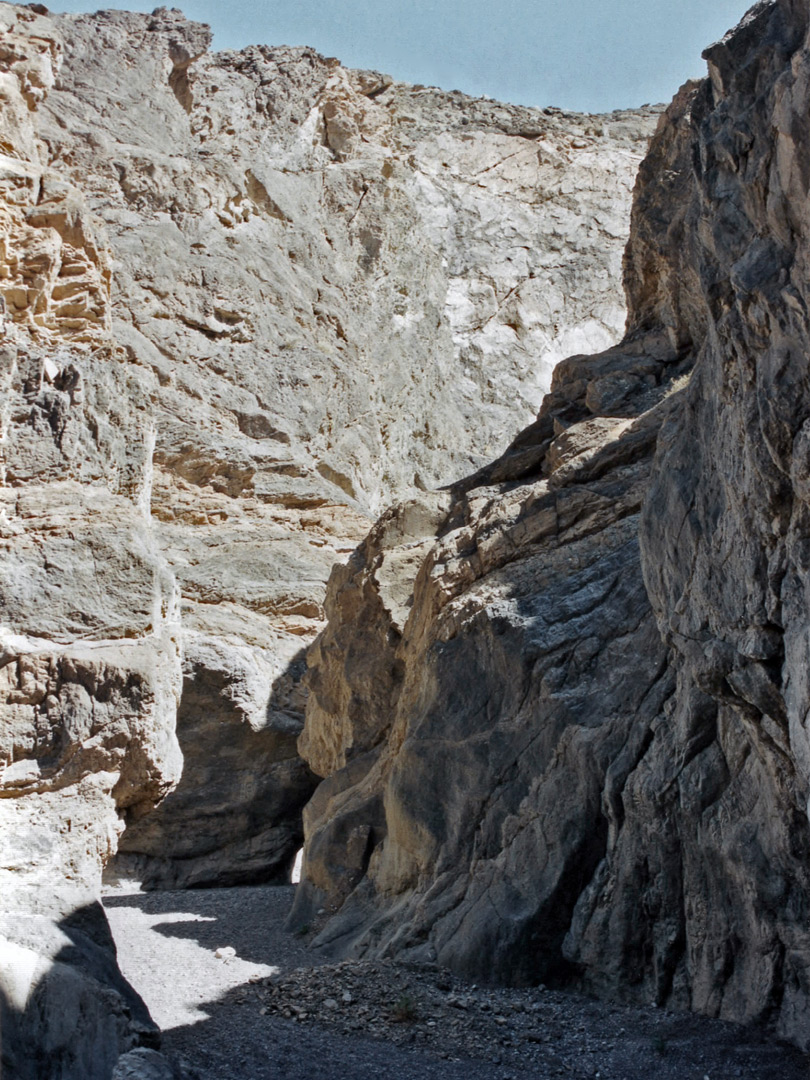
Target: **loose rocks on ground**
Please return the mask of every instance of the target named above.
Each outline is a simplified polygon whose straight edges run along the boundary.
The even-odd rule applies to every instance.
[[[315,1074],[328,1080],[363,1080],[382,1077],[481,1080],[550,1080],[559,1076],[605,1080],[737,1080],[807,1080],[804,1056],[769,1039],[766,1032],[651,1008],[614,1006],[544,988],[503,989],[469,984],[434,966],[381,961],[349,961],[325,965],[307,947],[308,933],[285,933],[283,926],[292,900],[293,888],[248,888],[109,896],[107,902],[123,971],[151,1008],[164,1017],[162,1052],[174,1062],[184,1080],[302,1080]],[[206,995],[193,1022],[166,1010],[177,1007],[179,968]],[[216,951],[236,953],[230,960],[216,960]]]

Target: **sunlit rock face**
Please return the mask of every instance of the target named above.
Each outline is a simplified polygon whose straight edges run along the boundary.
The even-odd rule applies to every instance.
[[[208,54],[209,31],[164,8],[148,17],[116,12],[53,18],[5,5],[8,155],[3,212],[8,219],[2,285],[8,323],[50,357],[69,340],[74,350],[42,369],[19,361],[7,476],[15,486],[46,470],[48,479],[105,485],[137,507],[154,551],[169,565],[179,599],[185,687],[177,728],[185,762],[183,783],[148,820],[130,817],[115,870],[154,885],[195,885],[269,879],[286,873],[300,840],[300,811],[316,781],[294,748],[304,718],[303,651],[323,624],[323,592],[331,568],[357,545],[375,515],[391,500],[453,480],[503,447],[540,404],[556,360],[571,351],[605,347],[621,334],[626,310],[618,281],[633,177],[655,121],[655,110],[590,117],[521,108],[398,84],[374,72],[352,72],[304,47]],[[82,410],[92,410],[103,436],[83,432]],[[85,586],[77,577],[75,607],[83,609]]]
[[[107,1077],[114,1058],[150,1037],[143,1010],[117,981],[104,924],[94,903],[104,865],[153,885],[199,885],[272,879],[287,874],[301,838],[300,814],[318,779],[295,749],[305,710],[304,652],[324,623],[324,583],[388,503],[454,480],[499,452],[537,409],[556,361],[570,351],[607,347],[620,336],[626,311],[618,282],[633,177],[658,114],[652,109],[593,117],[519,108],[401,84],[374,72],[352,72],[304,47],[208,54],[210,32],[173,11],[50,17],[42,8],[0,4],[0,465],[0,607],[2,611],[0,865],[7,954],[23,957],[4,973],[4,1068],[14,1073],[35,1030],[60,1030],[44,1057],[27,1053],[30,1075]],[[65,988],[74,976],[78,1021],[68,1023]],[[109,1023],[94,1005],[108,992]]]
[[[538,417],[500,458],[451,490],[406,501],[382,516],[347,565],[334,570],[327,595],[328,627],[310,653],[310,697],[301,749],[324,780],[306,811],[306,849],[294,923],[324,908],[317,945],[338,955],[396,953],[438,960],[478,980],[548,981],[738,1020],[772,1019],[781,1035],[808,1046],[808,768],[807,418],[808,414],[808,171],[810,60],[807,5],[789,0],[770,0],[754,7],[735,32],[708,50],[709,80],[683,88],[663,120],[638,178],[625,272],[629,309],[627,337],[616,347],[559,363]]]
[[[3,222],[0,243],[0,377],[2,381],[0,531],[0,996],[3,1074],[29,1080],[53,1076],[109,1077],[120,1053],[157,1036],[146,1009],[117,972],[109,930],[96,898],[103,865],[114,852],[125,821],[152,809],[180,777],[182,760],[175,735],[175,715],[180,694],[179,597],[176,582],[155,540],[148,516],[152,428],[150,398],[158,380],[128,363],[125,352],[111,336],[111,258],[106,242],[81,190],[52,161],[40,128],[42,104],[58,76],[62,45],[32,11],[0,8],[0,218]]]

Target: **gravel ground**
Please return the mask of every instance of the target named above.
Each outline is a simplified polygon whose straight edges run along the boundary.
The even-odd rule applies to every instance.
[[[770,1039],[767,1032],[649,1008],[614,1006],[538,987],[530,990],[492,989],[466,984],[438,969],[384,962],[323,963],[306,948],[307,937],[284,933],[283,924],[292,902],[293,888],[262,887],[175,892],[131,893],[111,892],[104,898],[124,974],[143,997],[163,1032],[163,1053],[174,1062],[181,1080],[465,1080],[553,1080],[559,1077],[610,1080],[808,1080],[807,1057]]]

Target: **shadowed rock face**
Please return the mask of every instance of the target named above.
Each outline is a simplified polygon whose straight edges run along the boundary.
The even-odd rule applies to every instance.
[[[595,118],[520,108],[395,83],[377,72],[352,72],[304,47],[207,54],[210,32],[173,11],[50,16],[43,7],[0,4],[0,888],[4,939],[27,958],[2,983],[13,1002],[34,1002],[39,1013],[10,1008],[18,1045],[60,1013],[71,954],[59,927],[95,900],[103,867],[122,849],[117,868],[157,886],[262,881],[286,874],[301,837],[300,812],[316,779],[295,751],[304,711],[302,652],[324,624],[323,593],[332,566],[352,551],[387,502],[448,482],[489,460],[537,410],[555,361],[572,350],[608,347],[620,335],[625,309],[618,281],[634,174],[657,116],[655,108]],[[95,1055],[106,975],[83,975],[76,964],[78,1020],[39,1071],[108,1079],[108,1064],[143,1037],[126,1003],[117,1002],[102,1056]]]
[[[808,320],[810,51],[807,5],[787,0],[757,4],[734,32],[707,51],[710,78],[681,91],[662,122],[639,176],[625,269],[629,309],[627,337],[613,350],[560,363],[539,416],[500,459],[460,486],[389,511],[329,585],[326,630],[310,653],[310,700],[301,749],[325,779],[307,810],[304,876],[293,921],[327,908],[316,944],[335,953],[427,955],[481,980],[556,981],[636,1001],[653,1001],[737,1020],[772,1019],[783,1036],[808,1045],[808,752],[807,417],[810,413]]]
[[[140,821],[124,835],[114,867],[115,875],[127,875],[151,888],[201,887],[215,885],[224,879],[235,885],[268,881],[289,882],[292,862],[301,845],[301,810],[318,780],[297,753],[296,740],[301,729],[300,674],[303,658],[292,664],[285,676],[272,684],[262,652],[245,647],[223,649],[218,642],[187,635],[185,655],[186,677],[177,718],[177,731],[184,762],[182,779],[156,810]],[[254,706],[260,699],[268,702],[261,713]],[[229,842],[224,844],[224,824],[227,820]]]
[[[350,71],[306,48],[257,48],[210,55],[208,30],[172,11],[62,16],[1,4],[2,134],[0,287],[6,320],[4,455],[7,506],[16,551],[31,549],[29,564],[8,552],[6,626],[17,633],[22,599],[37,609],[38,633],[65,639],[158,633],[150,617],[131,627],[128,606],[149,607],[146,547],[161,566],[172,600],[175,678],[181,650],[184,668],[178,727],[185,763],[182,785],[151,820],[129,809],[117,869],[155,885],[241,882],[284,876],[300,840],[300,811],[315,782],[294,748],[304,720],[300,654],[323,625],[323,592],[331,567],[354,548],[387,502],[454,479],[489,459],[538,408],[555,362],[573,349],[603,348],[618,338],[625,315],[618,278],[634,174],[658,113],[653,109],[591,117],[520,108],[396,83],[380,73]],[[58,480],[74,516],[40,522],[31,503]],[[122,530],[122,551],[136,533],[140,556],[115,583],[115,530]],[[111,493],[105,508],[97,491],[93,530],[78,523],[87,484]],[[51,608],[40,597],[57,583],[61,601]],[[63,553],[32,570],[44,547]]]
[[[166,1071],[153,1074],[161,1078],[175,1075],[164,1058],[153,1049],[132,1050],[137,1045],[156,1047],[161,1037],[144,1004],[117,968],[115,945],[101,903],[91,902],[66,908],[64,915],[55,921],[52,906],[45,915],[29,909],[24,919],[18,911],[0,916],[3,962],[0,968],[0,1023],[2,1027],[2,1065],[4,1075],[19,1080],[40,1080],[52,1077],[122,1078],[133,1075],[116,1069],[144,1054],[156,1065],[160,1063]]]

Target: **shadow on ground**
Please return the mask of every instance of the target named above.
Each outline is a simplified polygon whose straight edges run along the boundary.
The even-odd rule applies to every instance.
[[[184,986],[193,986],[198,995],[194,1020],[164,1023],[162,1051],[174,1061],[182,1080],[427,1080],[589,1080],[598,1074],[605,1080],[737,1080],[807,1080],[805,1055],[767,1039],[761,1029],[746,1029],[685,1014],[607,1004],[576,996],[532,990],[476,990],[455,981],[456,992],[482,1000],[490,996],[506,1021],[482,1056],[465,1036],[464,1026],[429,1007],[444,976],[438,971],[405,969],[421,1005],[419,1022],[395,1027],[394,1042],[367,1034],[392,1002],[399,976],[392,970],[391,984],[358,983],[351,965],[326,965],[307,949],[303,940],[282,930],[294,888],[250,888],[121,895],[106,898],[118,945],[122,970],[147,1001],[156,1019],[165,1008],[177,1010]],[[526,1064],[518,1026],[508,1019],[531,1000],[535,1013],[534,1064]],[[275,986],[284,985],[285,1001],[307,1013],[301,1021],[283,1017],[259,971],[278,969]],[[351,979],[352,1007],[335,1011],[323,1006],[325,997],[341,999],[342,978]],[[215,951],[232,947],[234,957],[217,961]]]

